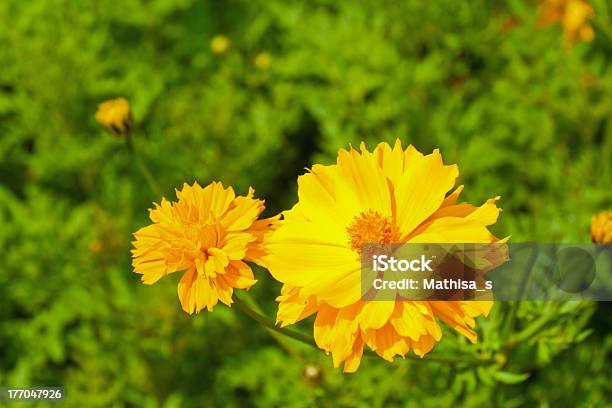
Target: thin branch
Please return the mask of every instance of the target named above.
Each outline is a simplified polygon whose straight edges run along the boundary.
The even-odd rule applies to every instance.
[[[162,194],[160,189],[155,179],[140,155],[138,153],[135,148],[131,132],[125,136],[126,145],[140,172],[144,178],[150,189],[152,193],[156,195],[156,197],[161,198]]]

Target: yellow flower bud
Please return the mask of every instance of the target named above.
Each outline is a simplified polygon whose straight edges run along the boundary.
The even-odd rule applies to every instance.
[[[132,114],[129,103],[124,97],[117,98],[105,101],[99,104],[95,117],[97,122],[107,129],[110,132],[117,136],[124,136],[130,132],[133,122]]]
[[[213,53],[218,54],[222,54],[226,52],[229,48],[230,46],[230,41],[228,37],[224,35],[217,35],[211,40],[210,45],[210,47]]]
[[[604,211],[597,215],[592,217],[590,231],[591,239],[593,243],[604,244],[612,244],[612,211]]]
[[[262,53],[257,54],[254,60],[254,64],[256,68],[261,70],[265,70],[269,69],[272,63],[272,57],[269,53],[265,52],[260,52]]]

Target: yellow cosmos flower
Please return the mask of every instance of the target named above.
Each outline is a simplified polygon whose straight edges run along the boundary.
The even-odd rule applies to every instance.
[[[564,32],[563,43],[564,47],[569,48],[578,40],[588,42],[593,40],[595,33],[593,27],[589,24],[589,20],[594,16],[594,11],[592,6],[585,0],[543,0],[540,6],[539,19],[540,24],[546,25],[562,23]]]
[[[155,203],[155,208],[149,210],[152,224],[142,228],[134,234],[135,238],[132,251],[134,272],[141,274],[143,284],[153,284],[164,276],[179,271],[186,271],[178,284],[178,294],[183,310],[190,314],[197,313],[206,307],[210,312],[219,301],[231,306],[234,288],[247,289],[256,282],[251,269],[243,260],[257,261],[264,253],[259,244],[273,219],[257,220],[264,208],[264,202],[253,198],[254,191],[250,188],[247,196],[236,196],[232,187],[224,188],[221,183],[214,182],[203,188],[197,183],[184,185],[181,191],[176,191],[178,202],[172,202],[162,199],[161,204]]]
[[[398,140],[393,147],[383,142],[370,152],[361,144],[360,150],[340,150],[335,166],[314,165],[310,172],[298,178],[298,203],[284,214],[284,218],[265,240],[266,254],[261,261],[276,279],[284,284],[279,297],[278,322],[285,327],[316,313],[314,335],[317,345],[331,354],[336,367],[344,363],[344,372],[354,372],[359,366],[364,347],[368,346],[384,359],[392,361],[395,356],[404,356],[411,350],[422,358],[443,336],[437,319],[451,326],[471,341],[476,343],[475,317],[488,314],[493,304],[489,301],[360,301],[360,247],[362,243],[488,243],[498,241],[486,228],[496,222],[500,210],[495,203],[499,197],[491,199],[479,207],[456,202],[463,186],[457,188],[447,196],[458,175],[457,165],[444,165],[439,150],[425,156],[411,146],[404,150]]]
[[[124,97],[117,98],[105,101],[99,104],[95,117],[97,122],[99,123],[110,132],[117,136],[125,135],[130,132],[133,122],[132,115],[129,102]]]
[[[592,217],[591,222],[590,235],[591,233],[591,239],[593,243],[606,244],[612,244],[612,211],[604,211],[597,215]]]

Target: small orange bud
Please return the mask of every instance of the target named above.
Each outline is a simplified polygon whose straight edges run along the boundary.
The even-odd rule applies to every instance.
[[[105,101],[99,104],[95,117],[97,122],[99,123],[110,132],[117,136],[123,136],[129,133],[133,123],[133,119],[129,103],[124,97],[117,98]]]

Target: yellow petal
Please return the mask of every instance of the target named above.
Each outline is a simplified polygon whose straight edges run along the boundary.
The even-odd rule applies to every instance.
[[[391,181],[392,185],[397,185],[401,177],[404,167],[404,151],[401,146],[401,141],[397,139],[392,150],[388,143],[381,143],[374,149],[374,156],[376,157],[378,164],[382,169],[385,176]]]
[[[325,177],[321,167],[316,174],[313,168],[313,171],[298,177],[298,194],[300,201],[300,205],[299,212],[305,219],[323,223],[335,225],[339,228],[344,228],[351,220],[350,215],[340,203],[336,201],[336,193],[334,189],[333,178]]]
[[[491,235],[487,228],[480,223],[476,221],[465,218],[453,217],[447,217],[436,219],[424,225],[414,232],[407,240],[408,243],[484,243],[491,242]]]
[[[244,259],[246,255],[248,244],[256,240],[255,236],[249,233],[241,233],[233,232],[227,234],[223,239],[221,246],[222,249],[229,259],[233,260],[237,260]]]
[[[496,198],[490,199],[484,204],[476,209],[476,210],[466,217],[467,219],[474,220],[478,222],[483,225],[487,226],[495,224],[501,211],[496,205],[496,201],[500,199],[498,195]]]
[[[370,301],[365,303],[362,310],[359,315],[359,325],[362,330],[373,329],[378,329],[382,327],[386,324],[394,310],[396,302],[394,301]]]
[[[351,354],[347,358],[345,361],[343,372],[347,373],[351,373],[356,371],[359,367],[361,359],[363,353],[364,343],[362,339],[360,334],[358,333],[353,345],[353,349]]]
[[[431,336],[427,335],[421,337],[418,341],[408,340],[410,346],[413,350],[415,354],[423,358],[425,354],[432,350],[436,342],[436,340]]]
[[[264,257],[262,261],[277,280],[296,286],[304,287],[323,278],[333,279],[342,277],[347,270],[353,270],[355,265],[360,266],[359,260],[355,253],[349,249],[346,243],[347,238],[345,233],[332,226],[307,222],[282,223],[277,230],[272,233],[266,244],[266,248],[269,254]]]
[[[402,337],[395,331],[390,323],[388,323],[383,327],[377,330],[372,329],[365,331],[365,341],[379,356],[389,361],[393,361],[393,357],[397,355],[403,356],[408,352],[409,348],[408,340]]]
[[[477,317],[481,315],[488,316],[495,302],[492,301],[467,301],[462,303],[463,310],[470,316],[473,317]]]
[[[229,307],[233,302],[232,298],[233,290],[233,286],[230,284],[231,280],[225,279],[226,275],[220,275],[215,281],[214,279],[214,289],[213,289],[216,293],[220,301]]]
[[[415,305],[409,302],[399,302],[390,320],[391,323],[396,330],[401,336],[408,337],[412,340],[417,341],[423,336],[430,335],[438,341],[441,337],[441,330],[433,318],[420,312]]]
[[[470,328],[474,326],[474,320],[464,313],[459,302],[451,301],[436,301],[434,302],[430,302],[430,304],[435,313],[440,319],[460,333],[467,337],[472,343],[476,343],[477,339],[477,334]]]
[[[342,179],[342,183],[337,183],[338,192],[336,196],[344,204],[349,197],[354,203],[358,203],[361,208],[360,212],[366,210],[374,211],[384,216],[391,216],[391,200],[389,188],[385,177],[373,154],[363,149],[360,155],[356,150],[351,149],[349,153],[345,150],[339,150],[338,161],[338,170],[339,174]],[[359,213],[354,213],[353,217]]]
[[[464,188],[464,185],[460,185],[450,194],[444,199],[441,205],[441,207],[452,206],[450,205],[455,205],[458,198]]]
[[[253,285],[257,282],[254,278],[251,268],[245,263],[241,261],[230,261],[230,263],[226,270],[224,274],[219,276],[218,279],[221,279],[228,283],[231,286],[235,288],[247,289]]]
[[[446,192],[453,186],[459,171],[455,165],[444,166],[439,152],[435,150],[431,155],[423,156],[412,154],[406,164],[406,169],[395,188],[395,196],[398,227],[403,237],[411,233],[418,225],[429,217],[441,204],[445,197]]]
[[[220,249],[216,248],[210,248],[206,251],[209,256],[206,262],[206,271],[209,276],[213,276],[216,274],[221,274],[225,272],[225,269],[229,263],[228,257],[224,251]]]
[[[281,295],[275,299],[279,302],[277,316],[277,323],[280,323],[282,327],[295,323],[311,315],[317,311],[317,303],[315,297],[305,298],[301,296],[300,297],[299,288],[284,284],[281,290]]]
[[[317,318],[315,319],[314,332],[315,341],[319,347],[325,350],[331,351],[333,360],[334,366],[338,367],[340,363],[348,358],[353,353],[353,343],[357,333],[357,323],[355,318],[359,312],[361,305],[355,304],[350,307],[342,309],[337,309],[321,303]]]
[[[194,314],[196,307],[195,296],[192,296],[192,286],[195,279],[197,275],[195,268],[191,268],[184,274],[179,282],[178,287],[178,296],[182,307],[184,311],[190,314]]]
[[[244,230],[250,227],[264,209],[262,201],[253,199],[249,197],[240,196],[235,199],[233,203],[233,207],[222,216],[220,220],[221,223],[227,231],[237,231]]]

